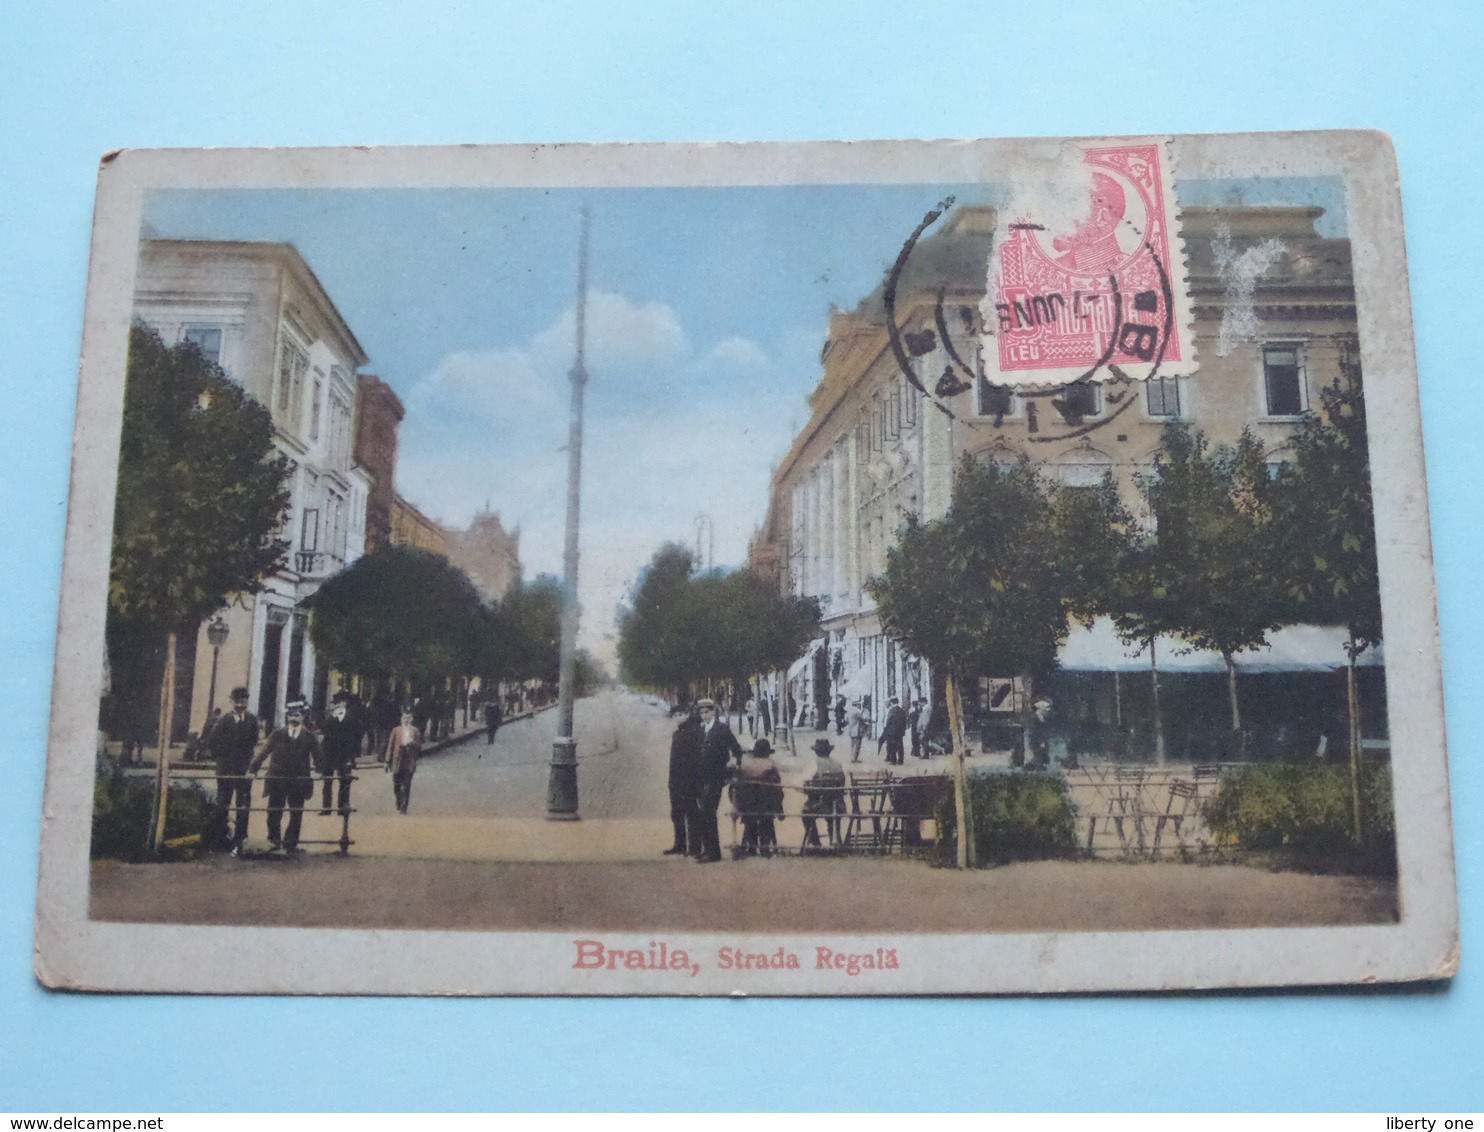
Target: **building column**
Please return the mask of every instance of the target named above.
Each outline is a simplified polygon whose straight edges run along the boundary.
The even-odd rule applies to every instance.
[[[275,729],[284,722],[283,708],[288,700],[290,659],[293,649],[293,617],[285,612],[286,618],[282,625],[276,679],[276,687],[272,725]]]

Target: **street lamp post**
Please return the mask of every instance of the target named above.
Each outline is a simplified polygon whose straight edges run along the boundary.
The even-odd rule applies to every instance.
[[[578,621],[577,581],[578,577],[581,461],[584,392],[588,377],[585,367],[585,315],[587,288],[589,213],[584,205],[580,225],[575,361],[570,372],[571,396],[568,450],[569,461],[561,625],[558,722],[549,775],[547,820],[574,821],[579,820],[576,745],[574,732],[575,656]]]
[[[208,694],[208,707],[206,715],[207,723],[211,720],[215,705],[214,701],[218,668],[219,652],[229,637],[229,626],[219,614],[208,625],[206,631],[207,638],[213,649]]]

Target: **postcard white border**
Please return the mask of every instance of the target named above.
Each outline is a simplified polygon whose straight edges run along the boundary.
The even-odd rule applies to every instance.
[[[819,971],[726,973],[710,963],[693,979],[640,971],[593,975],[572,968],[574,934],[221,927],[94,922],[88,919],[89,845],[96,733],[92,708],[100,695],[106,585],[127,340],[142,202],[147,190],[169,188],[636,186],[970,182],[1054,152],[1063,139],[999,141],[581,145],[348,149],[126,151],[106,157],[100,170],[79,381],[44,808],[36,935],[36,973],[49,987],[127,991],[343,994],[892,994],[1120,991],[1395,982],[1450,977],[1458,965],[1457,912],[1437,622],[1410,303],[1396,163],[1389,138],[1372,132],[1177,136],[1173,141],[1176,179],[1198,166],[1203,177],[1338,176],[1344,180],[1366,382],[1392,734],[1401,918],[1397,925],[1162,932],[889,935],[876,936],[663,933],[666,941],[709,957],[724,943],[760,951],[826,944],[847,952],[896,947],[902,966],[867,978]],[[604,940],[645,949],[652,937],[607,931]]]

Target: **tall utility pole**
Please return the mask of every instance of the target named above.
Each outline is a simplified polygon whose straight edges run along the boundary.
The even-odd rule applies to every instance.
[[[558,726],[550,765],[547,820],[572,821],[579,820],[576,745],[574,730],[575,658],[578,617],[578,589],[580,495],[584,392],[588,377],[585,367],[585,315],[587,292],[589,213],[583,206],[580,223],[575,359],[570,373],[571,397],[568,451],[569,462],[561,630]]]

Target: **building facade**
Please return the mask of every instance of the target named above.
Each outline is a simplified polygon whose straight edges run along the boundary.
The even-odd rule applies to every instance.
[[[275,447],[289,462],[290,507],[280,536],[290,545],[286,567],[265,580],[261,593],[239,596],[199,627],[191,644],[182,642],[176,676],[176,710],[172,738],[200,729],[213,707],[222,707],[232,686],[245,685],[260,720],[279,722],[286,701],[301,698],[323,704],[329,674],[315,659],[302,603],[329,577],[364,553],[371,478],[355,456],[360,385],[355,371],[368,361],[364,350],[303,258],[289,243],[143,240],[135,284],[134,316],[157,331],[168,345],[189,339],[272,414]]]
[[[1010,464],[1025,457],[1068,486],[1095,485],[1110,473],[1131,513],[1150,520],[1138,479],[1152,470],[1165,424],[1181,420],[1215,444],[1234,444],[1246,428],[1262,442],[1272,464],[1281,462],[1296,423],[1319,404],[1320,388],[1346,378],[1359,353],[1349,241],[1317,234],[1318,207],[1185,209],[1183,225],[1199,370],[1170,371],[1151,381],[1076,384],[1053,396],[1028,397],[978,377],[932,403],[907,380],[891,340],[883,288],[866,297],[854,311],[834,313],[822,358],[823,376],[810,398],[811,418],[775,474],[767,517],[752,544],[751,565],[785,592],[818,598],[824,611],[824,634],[788,672],[800,722],[817,725],[838,700],[870,696],[878,723],[887,698],[941,700],[928,667],[884,634],[867,587],[909,513],[931,522],[949,508],[955,463],[964,457]],[[899,345],[906,342],[914,371],[930,391],[957,360],[973,363],[996,215],[986,207],[963,207],[950,214],[940,232],[918,244],[893,296]],[[1131,653],[1103,621],[1089,630],[1074,626],[1061,657],[1057,707],[1063,721],[1121,727],[1138,714],[1143,686],[1119,673],[1149,670],[1149,653]],[[1346,660],[1338,643],[1303,626],[1280,630],[1250,671],[1299,673],[1325,683]],[[967,706],[986,722],[1022,707],[1012,674],[985,674]],[[1225,669],[1218,657],[1168,657],[1191,678]],[[1372,652],[1368,698],[1381,703],[1379,658]],[[962,324],[966,331],[945,344],[941,331]],[[1384,732],[1384,709],[1370,712],[1377,730]]]
[[[398,493],[393,493],[390,517],[390,543],[396,546],[408,546],[428,551],[446,558],[450,555],[452,544],[452,532],[434,520]]]
[[[500,601],[521,576],[519,552],[520,528],[507,532],[498,513],[486,509],[475,515],[467,529],[451,532],[449,560],[466,573],[487,602]]]
[[[366,509],[366,549],[368,553],[391,543],[392,512],[395,493],[395,474],[400,424],[406,414],[403,403],[390,386],[373,375],[357,374],[358,408],[356,419],[354,456],[356,464],[366,471],[369,481]]]

